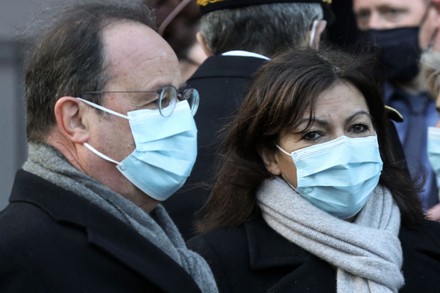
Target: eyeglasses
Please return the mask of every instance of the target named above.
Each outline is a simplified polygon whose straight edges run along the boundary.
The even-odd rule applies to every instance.
[[[182,101],[186,100],[190,107],[193,117],[196,113],[199,105],[199,94],[197,90],[193,88],[188,88],[178,91],[174,86],[168,85],[158,90],[154,91],[95,91],[85,92],[81,94],[81,97],[89,95],[101,95],[111,93],[139,94],[150,93],[157,93],[160,97],[147,105],[149,109],[158,109],[162,117],[169,117],[173,112],[178,101]]]

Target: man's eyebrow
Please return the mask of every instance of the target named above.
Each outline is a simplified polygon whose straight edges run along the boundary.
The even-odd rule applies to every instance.
[[[389,10],[395,10],[401,12],[410,10],[407,7],[403,6],[398,6],[394,4],[393,5],[387,4],[381,4],[383,5],[379,5],[377,9],[380,11]]]

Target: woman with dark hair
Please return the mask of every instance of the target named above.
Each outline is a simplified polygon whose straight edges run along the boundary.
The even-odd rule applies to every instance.
[[[189,241],[189,246],[206,258],[212,269],[221,292],[398,292],[440,292],[440,223],[425,220],[417,194],[418,189],[400,162],[395,159],[392,145],[387,132],[385,108],[378,88],[368,74],[364,61],[341,52],[327,49],[318,51],[306,48],[287,51],[263,66],[257,74],[239,111],[227,130],[222,152],[222,160],[214,189],[198,224],[201,234]]]

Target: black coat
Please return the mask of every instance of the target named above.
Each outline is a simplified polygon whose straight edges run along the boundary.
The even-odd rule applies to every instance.
[[[201,292],[189,274],[157,247],[142,237],[133,229],[112,215],[75,194],[27,172],[21,170],[17,172],[9,204],[0,214],[0,292],[155,292],[182,292],[182,287],[187,292]]]
[[[187,82],[187,85],[198,90],[200,95],[200,103],[195,119],[198,130],[198,156],[191,174],[183,188],[164,203],[170,215],[186,240],[193,235],[192,221],[194,213],[204,204],[211,190],[201,185],[210,181],[213,175],[218,147],[221,140],[218,136],[220,130],[229,122],[243,100],[247,87],[256,70],[267,61],[260,58],[216,55],[208,58]]]
[[[238,227],[220,229],[192,238],[188,243],[189,248],[195,250],[205,258],[213,271],[220,292],[254,292],[304,292],[311,293],[336,292],[336,271],[331,265],[285,239],[268,226],[260,215],[259,217]],[[403,251],[403,271],[406,285],[399,292],[434,293],[440,293],[440,223],[429,221],[425,221],[419,230],[410,230],[402,227],[399,236]]]

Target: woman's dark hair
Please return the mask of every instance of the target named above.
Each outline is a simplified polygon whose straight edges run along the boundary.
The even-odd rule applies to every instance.
[[[258,71],[234,120],[227,126],[221,153],[219,169],[211,196],[201,212],[201,217],[197,224],[198,231],[203,232],[220,227],[238,225],[250,219],[258,210],[256,192],[264,180],[273,176],[266,168],[260,155],[262,149],[274,149],[281,132],[288,129],[297,129],[305,113],[309,113],[312,124],[314,117],[314,110],[317,98],[323,92],[339,82],[343,82],[353,85],[362,93],[366,100],[378,138],[383,165],[380,183],[390,190],[401,212],[403,223],[409,226],[417,224],[423,217],[421,206],[418,196],[418,187],[411,179],[408,172],[396,158],[388,132],[386,112],[379,87],[369,73],[369,59],[365,57],[353,56],[343,52],[329,48],[317,50],[306,48],[296,48],[282,53],[266,64]]]

